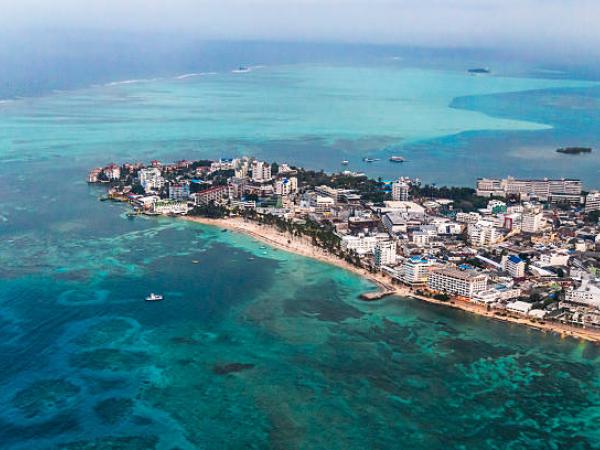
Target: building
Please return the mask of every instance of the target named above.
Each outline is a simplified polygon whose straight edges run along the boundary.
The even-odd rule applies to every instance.
[[[423,218],[425,214],[425,208],[417,203],[409,201],[385,201],[384,203],[385,207],[388,211],[405,215],[410,218]]]
[[[169,186],[169,199],[172,200],[179,200],[179,201],[188,199],[190,194],[190,187],[189,183],[171,183]]]
[[[529,303],[522,301],[517,301],[511,302],[506,305],[506,306],[507,311],[514,313],[525,315],[532,309],[533,305]]]
[[[600,210],[600,192],[591,192],[586,196],[585,201],[585,212],[587,213]]]
[[[220,202],[224,197],[228,195],[228,191],[229,191],[227,186],[216,186],[196,193],[192,195],[195,199],[195,205],[206,205],[212,201],[216,202]]]
[[[528,233],[537,233],[542,226],[543,220],[543,216],[542,212],[538,213],[529,212],[522,215],[521,226],[521,231]]]
[[[452,268],[440,268],[429,271],[428,283],[428,287],[432,290],[469,298],[473,298],[476,293],[486,290],[488,277],[480,273],[469,270],[460,270]]]
[[[376,244],[374,251],[374,261],[377,268],[384,266],[394,265],[396,262],[396,243],[393,241],[381,241]]]
[[[392,184],[392,201],[408,201],[410,188],[409,184],[401,181],[397,181]]]
[[[504,269],[514,278],[523,278],[525,275],[526,262],[519,257],[515,255],[510,255],[503,258],[502,264]]]
[[[113,180],[117,180],[120,178],[121,174],[121,167],[113,163],[111,163],[103,169],[103,173],[106,178],[111,181]]]
[[[402,264],[399,271],[399,275],[402,282],[414,288],[426,286],[430,270],[432,269],[433,265],[432,261],[423,257],[415,256],[416,257],[407,258]]]
[[[500,236],[493,222],[481,220],[474,224],[469,224],[467,228],[467,234],[469,243],[474,246],[479,247],[488,246],[497,242]]]
[[[565,291],[565,301],[572,303],[600,308],[600,286],[592,280],[584,279],[580,287],[576,288],[571,288]]]
[[[164,185],[164,180],[162,176],[159,168],[154,167],[152,168],[141,169],[138,173],[139,182],[142,186],[146,192],[153,190],[157,190],[161,189]]]
[[[365,236],[364,234],[360,234],[357,236],[350,236],[352,235],[343,236],[341,240],[341,245],[344,250],[356,252],[358,255],[363,256],[373,252],[379,240],[376,236]]]
[[[272,177],[271,166],[268,162],[258,161],[254,160],[252,164],[252,180],[256,182],[262,182],[271,181]]]
[[[89,172],[88,177],[88,182],[91,183],[96,183],[99,181],[99,177],[103,170],[102,168],[94,168]]]
[[[387,231],[391,234],[403,233],[407,232],[407,218],[402,215],[398,213],[388,213],[383,216],[382,222]]]
[[[280,195],[285,196],[293,194],[297,192],[298,186],[298,182],[296,177],[291,177],[289,178],[283,178],[276,181],[274,185],[274,191],[276,195]]]
[[[174,214],[187,214],[188,210],[188,205],[186,201],[157,200],[153,204],[153,212],[157,214],[171,215]]]
[[[578,201],[581,195],[582,189],[582,181],[574,179],[516,179],[512,177],[508,177],[504,179],[492,179],[482,178],[477,180],[476,187],[476,193],[480,196],[492,196],[505,197],[510,195],[514,195],[524,198],[535,197],[542,201]]]

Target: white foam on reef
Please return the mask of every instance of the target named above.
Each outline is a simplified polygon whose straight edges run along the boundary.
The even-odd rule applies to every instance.
[[[175,78],[179,80],[187,79],[188,78],[202,76],[215,75],[218,73],[216,72],[201,72],[199,73],[190,73],[177,76]]]
[[[133,84],[151,82],[159,80],[159,78],[153,78],[149,79],[134,79],[118,81],[110,82],[105,84],[105,86],[113,86],[122,85]]]

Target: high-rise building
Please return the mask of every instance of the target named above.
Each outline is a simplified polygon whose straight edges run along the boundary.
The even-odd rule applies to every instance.
[[[252,164],[252,179],[257,182],[270,181],[272,178],[271,170],[271,166],[268,162],[258,161],[254,160]]]
[[[532,233],[537,233],[540,229],[542,225],[543,219],[543,214],[541,213],[527,212],[522,215],[521,228],[521,232]]]
[[[468,239],[470,244],[479,247],[491,245],[497,242],[500,236],[493,222],[480,220],[476,223],[472,223],[468,224],[467,231]]]
[[[374,260],[376,268],[380,268],[383,266],[391,265],[395,264],[396,260],[396,243],[393,241],[383,241],[376,244],[374,251]]]
[[[392,200],[397,201],[407,201],[409,198],[409,194],[410,188],[409,184],[401,181],[397,181],[392,184]]]

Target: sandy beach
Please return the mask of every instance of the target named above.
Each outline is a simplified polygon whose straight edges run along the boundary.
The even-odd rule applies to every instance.
[[[340,267],[370,280],[388,295],[413,298],[447,307],[451,307],[497,320],[529,326],[547,332],[557,333],[562,337],[571,337],[598,343],[600,342],[600,332],[595,330],[579,328],[559,323],[534,321],[524,317],[506,316],[500,316],[493,310],[489,310],[483,305],[460,300],[442,301],[416,294],[407,287],[394,284],[389,276],[379,273],[372,273],[367,270],[358,268],[312,244],[308,237],[296,237],[282,232],[271,226],[263,225],[237,217],[224,219],[211,219],[195,216],[181,216],[181,219],[193,222],[222,228],[248,235],[257,240],[276,248],[303,256],[313,258],[322,262]]]

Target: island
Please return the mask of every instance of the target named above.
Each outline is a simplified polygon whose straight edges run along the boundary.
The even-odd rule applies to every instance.
[[[491,70],[487,68],[470,68],[472,69],[468,69],[468,73],[473,74],[490,74],[491,72]]]
[[[590,153],[592,152],[592,148],[588,147],[566,147],[564,148],[558,148],[555,152],[566,154],[573,154]]]
[[[581,180],[572,179],[496,179],[480,178],[474,187],[440,187],[424,184],[417,178],[400,177],[385,181],[347,170],[333,173],[307,169],[282,162],[268,162],[249,156],[214,160],[181,160],[170,164],[155,160],[149,163],[133,162],[96,167],[89,172],[88,183],[98,186],[100,200],[123,202],[130,205],[129,218],[148,216],[169,216],[246,234],[268,245],[344,268],[372,281],[377,289],[360,294],[357,299],[369,302],[391,296],[395,299],[411,298],[460,309],[498,320],[527,325],[545,331],[600,342],[600,285],[596,283],[596,274],[600,268],[600,192],[584,193]],[[237,370],[237,365],[218,369],[224,373]],[[259,264],[263,255],[249,258]]]

